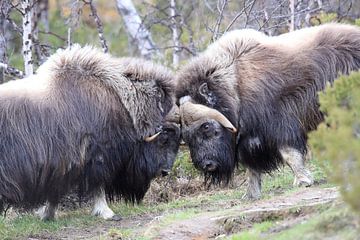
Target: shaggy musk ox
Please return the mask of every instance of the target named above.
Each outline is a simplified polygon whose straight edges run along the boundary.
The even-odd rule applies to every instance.
[[[360,31],[358,27],[333,23],[304,29],[274,37],[269,37],[257,31],[247,29],[230,32],[209,46],[207,50],[184,67],[177,76],[177,86],[176,93],[180,109],[183,138],[189,146],[195,166],[205,172],[205,176],[215,182],[228,181],[239,162],[248,168],[249,186],[247,192],[248,198],[259,198],[261,185],[260,174],[276,169],[283,162],[290,166],[295,176],[295,184],[311,185],[313,181],[309,172],[304,166],[304,159],[307,152],[307,133],[315,129],[324,118],[319,109],[317,92],[323,90],[326,85],[332,83],[339,73],[344,74],[360,68]]]
[[[91,47],[74,47],[61,51],[52,56],[41,66],[36,74],[26,79],[11,81],[0,86],[0,211],[9,204],[16,207],[33,208],[45,202],[49,204],[39,212],[43,219],[53,218],[57,204],[62,196],[75,187],[79,187],[82,193],[94,193],[95,198],[94,214],[110,219],[114,213],[107,207],[104,191],[112,197],[116,196],[131,202],[137,202],[142,199],[148,188],[151,180],[163,170],[168,171],[174,161],[180,138],[179,127],[174,121],[173,98],[173,82],[172,73],[165,68],[140,59],[124,58],[114,58]]]

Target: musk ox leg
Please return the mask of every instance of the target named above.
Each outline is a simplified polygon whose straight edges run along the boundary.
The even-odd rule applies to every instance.
[[[261,198],[261,173],[249,168],[248,168],[246,173],[248,185],[247,190],[244,196],[242,197],[245,199],[252,200],[256,200]]]
[[[102,218],[108,220],[119,221],[122,219],[121,216],[114,214],[114,213],[109,207],[106,200],[105,192],[103,188],[100,188],[94,195],[94,206],[92,211],[92,215],[101,217]]]
[[[54,220],[56,212],[57,206],[58,205],[53,203],[47,202],[46,204],[35,211],[35,214],[39,216],[41,220],[47,221],[50,220]]]
[[[295,149],[290,147],[285,147],[280,150],[280,152],[286,164],[290,167],[294,174],[294,185],[297,186],[311,186],[313,183],[313,179],[310,172],[304,165],[305,156],[302,153]]]

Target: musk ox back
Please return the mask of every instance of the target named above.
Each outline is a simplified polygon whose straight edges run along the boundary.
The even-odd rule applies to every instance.
[[[269,37],[254,30],[239,30],[228,33],[208,47],[206,51],[186,65],[177,76],[178,83],[176,93],[180,106],[184,139],[189,144],[193,163],[215,181],[229,180],[235,166],[240,162],[250,169],[250,184],[248,195],[258,198],[260,193],[260,173],[269,172],[285,161],[294,171],[297,183],[304,182],[308,184],[313,183],[310,174],[303,166],[303,160],[306,153],[307,133],[315,128],[324,118],[319,109],[317,92],[323,90],[326,84],[331,84],[339,73],[345,74],[360,68],[360,28],[352,26],[337,24],[327,24],[320,26],[304,29],[274,37]]]
[[[26,79],[11,81],[0,86],[0,202],[1,210],[5,204],[29,208],[34,207],[46,201],[55,205],[68,190],[80,184],[83,191],[89,192],[111,183],[113,192],[131,201],[142,197],[150,182],[160,169],[157,155],[160,154],[155,144],[144,140],[151,141],[162,135],[154,134],[161,129],[167,114],[173,106],[172,81],[172,74],[165,68],[140,59],[116,58],[90,47],[75,47],[58,52],[52,56],[41,66],[36,74]],[[123,179],[137,186],[124,189],[124,183],[113,181],[119,173]]]

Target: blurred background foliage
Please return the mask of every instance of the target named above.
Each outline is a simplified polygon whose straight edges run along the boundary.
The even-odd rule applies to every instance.
[[[257,29],[271,35],[276,35],[289,31],[289,1],[263,0],[254,1],[250,0],[229,1],[223,0],[187,0],[181,1],[177,0],[175,20],[179,34],[180,48],[178,52],[181,64],[187,61],[192,56],[205,49],[210,42],[222,35],[225,31],[247,27]],[[95,22],[90,10],[90,6],[79,0],[48,0],[48,9],[49,33],[46,33],[46,26],[39,20],[39,40],[47,49],[49,55],[59,48],[67,47],[67,30],[73,24],[72,43],[89,44],[101,47]],[[161,57],[155,60],[173,68],[172,57],[174,50],[169,0],[132,0],[141,18],[143,25],[150,31],[152,39],[161,53]],[[360,15],[360,1],[354,0],[324,0],[320,1],[310,0],[297,1],[295,16],[295,29],[331,21],[354,22]],[[93,3],[103,24],[104,36],[107,41],[110,53],[117,56],[139,56],[138,49],[126,30],[123,19],[116,8],[116,0],[94,0]],[[23,62],[21,53],[22,43],[21,35],[8,25],[7,41],[8,40],[7,52],[9,64],[19,69],[23,69]],[[11,18],[17,25],[21,27],[22,16],[19,11],[13,9],[10,13]],[[80,5],[75,14],[74,9],[75,2]],[[17,4],[20,0],[12,0],[13,4]]]
[[[321,109],[325,114],[325,121],[319,126],[318,130],[310,134],[310,145],[316,157],[320,160],[328,175],[333,181],[341,186],[341,191],[344,198],[352,207],[360,213],[360,183],[359,179],[360,167],[360,72],[355,72],[348,76],[342,76],[335,82],[333,87],[329,86],[324,92],[320,93],[320,99]]]

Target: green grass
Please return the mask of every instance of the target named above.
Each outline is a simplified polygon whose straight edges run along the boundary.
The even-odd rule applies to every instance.
[[[29,236],[38,234],[42,232],[54,232],[68,226],[75,227],[87,226],[96,223],[94,222],[101,221],[94,217],[89,214],[84,212],[84,210],[79,210],[77,211],[69,212],[64,215],[59,217],[54,221],[42,221],[34,215],[30,214],[22,214],[18,216],[11,220],[4,218],[0,218],[0,239],[13,239],[25,236]]]
[[[282,230],[278,232],[272,233],[271,229],[275,228],[280,221],[271,221],[267,220],[263,222],[254,225],[248,230],[226,237],[229,240],[255,240],[259,239],[276,240],[300,240],[333,239],[340,239],[344,240],[357,239],[359,235],[359,230],[356,226],[356,223],[359,219],[354,216],[349,209],[343,204],[340,205],[314,208],[313,216],[309,220],[301,222],[290,227],[290,228]],[[285,219],[284,221],[290,221]]]
[[[344,239],[342,240],[351,239],[357,239],[359,235],[359,231],[356,229],[355,225],[356,219],[349,209],[343,205],[330,208],[321,213],[314,216],[307,221],[300,224],[296,225],[289,229],[273,235],[267,236],[267,239],[286,240],[290,239],[295,240],[304,240],[309,239],[309,240],[330,238],[336,236],[336,239]]]
[[[226,239],[230,240],[253,240],[262,238],[261,234],[264,232],[268,231],[274,224],[274,222],[268,221],[264,221],[264,222],[256,224],[254,224],[254,225],[251,229],[238,234],[233,235],[230,237]]]
[[[111,204],[111,208],[118,214],[126,218],[151,214],[159,216],[164,215],[160,222],[163,226],[172,222],[186,219],[196,215],[205,209],[214,210],[218,210],[219,203],[225,205],[228,203],[236,204],[243,204],[241,198],[245,192],[245,185],[238,188],[230,189],[217,188],[207,192],[202,192],[197,195],[181,197],[173,201],[166,203],[157,203],[133,205],[123,203],[123,202]],[[49,233],[56,232],[68,226],[77,228],[90,227],[105,221],[92,216],[91,217],[89,208],[83,208],[75,211],[70,211],[63,213],[54,221],[44,222],[35,217],[30,214],[24,214],[12,219],[8,218],[0,219],[0,239],[12,239],[27,236],[31,236],[45,232]],[[276,172],[272,175],[265,175],[263,179],[263,198],[269,198],[275,194],[286,194],[297,190],[292,186],[293,176],[289,168],[285,167]],[[122,236],[123,239],[131,238],[137,234],[127,229],[115,228],[109,230],[107,236],[97,236],[97,239],[107,238],[109,236]],[[317,161],[313,160],[308,164],[313,174],[316,181],[326,178],[323,172],[319,167]],[[259,224],[253,232],[246,233],[248,237],[258,233],[262,226],[266,225]]]

